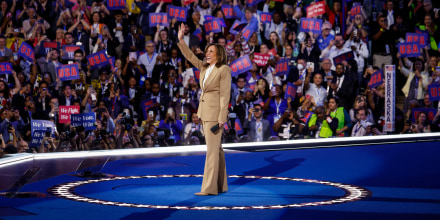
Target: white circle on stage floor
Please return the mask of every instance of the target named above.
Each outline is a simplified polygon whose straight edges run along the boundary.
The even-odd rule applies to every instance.
[[[233,175],[227,177],[232,178],[259,179],[266,180],[274,180],[289,181],[320,184],[333,187],[344,190],[345,194],[341,197],[328,200],[311,202],[287,204],[264,205],[248,206],[172,206],[164,205],[142,204],[120,202],[110,201],[86,197],[75,193],[75,188],[85,185],[95,183],[109,181],[134,179],[153,178],[178,178],[203,177],[203,175],[183,175],[155,175],[133,176],[123,176],[107,178],[92,179],[70,182],[57,185],[48,189],[48,192],[58,197],[70,200],[95,204],[108,205],[124,207],[146,208],[157,209],[199,210],[237,210],[260,209],[272,209],[295,208],[311,206],[316,206],[329,205],[352,202],[364,199],[371,196],[371,192],[365,188],[353,185],[327,181],[309,179],[299,178],[280,177],[268,176],[255,176]]]

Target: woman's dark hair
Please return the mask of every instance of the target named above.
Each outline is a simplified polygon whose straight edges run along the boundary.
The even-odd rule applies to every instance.
[[[418,58],[414,61],[413,66],[412,68],[414,72],[415,70],[415,66],[416,62],[421,62],[422,66],[421,70],[423,71],[425,69],[425,65],[423,60],[419,58]]]
[[[207,53],[207,51],[211,46],[215,46],[217,53],[217,61],[215,65],[216,67],[220,67],[223,65],[227,65],[227,58],[226,49],[222,46],[221,45],[216,43],[212,43],[207,46],[204,52]],[[204,63],[205,67],[209,66],[209,64],[208,63]]]

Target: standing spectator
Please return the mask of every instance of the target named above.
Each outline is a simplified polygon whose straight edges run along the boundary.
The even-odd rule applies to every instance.
[[[357,117],[358,121],[353,127],[353,129],[351,135],[352,137],[357,136],[366,136],[367,134],[367,127],[372,125],[372,123],[367,121],[367,113],[365,109],[362,108],[358,110],[358,112]]]
[[[196,112],[193,112],[191,115],[191,122],[185,125],[184,132],[184,140],[186,145],[189,145],[191,140],[193,136],[195,136],[198,138],[203,137],[204,137],[204,134],[203,125],[201,124]],[[196,136],[201,136],[199,137]]]
[[[412,100],[416,100],[422,103],[425,92],[429,82],[429,78],[428,73],[424,71],[424,62],[420,59],[416,60],[413,65],[412,70],[407,69],[402,63],[402,61],[400,58],[400,54],[396,55],[399,59],[399,68],[402,74],[408,78],[402,90],[405,96],[404,110],[405,114],[409,108],[409,102]]]
[[[342,34],[336,34],[335,37],[335,39],[330,41],[329,45],[322,51],[320,58],[325,59],[325,58],[329,58],[332,62],[332,66],[331,69],[334,70],[335,70],[336,66],[337,65],[333,63],[333,58],[345,53],[352,51],[348,48],[344,47],[344,42],[345,42]]]
[[[355,98],[355,80],[353,76],[346,71],[346,67],[341,63],[336,65],[336,77],[334,77],[331,83],[330,88],[328,94],[329,97],[335,97],[339,98],[339,105],[340,107],[344,107],[346,109],[350,109]]]
[[[145,67],[147,74],[147,78],[152,78],[153,76],[153,70],[155,65],[160,61],[160,57],[158,53],[155,53],[155,48],[154,43],[153,41],[149,41],[145,43],[145,45],[146,53],[140,56],[137,62],[138,65],[142,65]]]
[[[330,116],[330,112],[329,108],[326,112],[323,106],[317,106],[315,109],[314,113],[311,117],[308,124],[308,129],[310,132],[310,136],[313,138],[328,138],[334,136],[335,133],[338,126],[338,120],[337,118],[333,118]]]
[[[383,69],[384,65],[392,64],[392,49],[394,48],[393,35],[392,31],[388,30],[388,23],[387,19],[385,15],[380,15],[378,18],[378,24],[376,28],[372,30],[372,39],[373,39],[372,43],[373,65]]]

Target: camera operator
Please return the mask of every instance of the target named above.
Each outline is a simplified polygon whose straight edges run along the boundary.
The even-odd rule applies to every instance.
[[[166,116],[164,120],[161,120],[158,128],[162,129],[166,129],[170,131],[170,136],[168,140],[169,145],[178,145],[181,141],[182,124],[180,120],[176,120],[175,112],[174,111],[172,107],[168,108]]]
[[[247,135],[249,136],[249,140],[259,142],[268,140],[271,134],[270,126],[270,122],[267,120],[263,118],[264,110],[263,112],[262,108],[260,104],[254,104],[254,108],[250,108],[249,111],[248,117],[243,123],[243,128],[248,130]]]
[[[296,112],[289,110],[291,109],[286,109],[282,116],[274,123],[273,127],[272,127],[275,132],[277,132],[281,140],[288,140],[294,138],[296,138],[303,134],[303,130],[305,126],[304,122],[299,119],[299,117]]]
[[[9,109],[5,109],[4,112],[6,112],[6,116],[4,120],[0,123],[0,130],[2,133],[5,143],[7,143],[10,141],[14,141],[14,146],[16,146],[16,141],[18,140],[14,140],[16,137],[20,135],[17,131],[22,131],[25,124],[24,123],[20,116],[19,111],[20,110]]]
[[[190,142],[193,137],[195,137],[199,139],[199,143],[202,143],[202,140],[200,139],[204,139],[204,133],[202,124],[201,124],[196,112],[193,112],[191,115],[191,123],[186,124],[184,131],[184,137],[185,143],[186,145],[190,145]]]

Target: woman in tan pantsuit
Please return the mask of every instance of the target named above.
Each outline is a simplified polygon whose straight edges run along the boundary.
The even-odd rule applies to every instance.
[[[194,66],[200,70],[200,85],[202,90],[197,115],[202,120],[207,149],[203,179],[201,190],[202,191],[194,194],[199,196],[214,195],[228,190],[225,160],[224,153],[221,144],[221,140],[224,123],[227,121],[228,107],[230,99],[231,79],[231,70],[227,63],[226,49],[222,46],[217,44],[209,44],[205,50],[206,62],[199,60],[189,48],[184,41],[184,24],[182,23],[179,28],[178,35],[179,44],[177,44],[183,54]],[[212,132],[211,128],[218,124],[219,128],[216,132]]]

